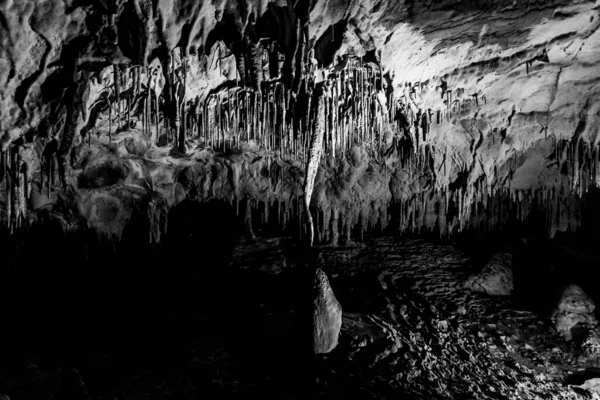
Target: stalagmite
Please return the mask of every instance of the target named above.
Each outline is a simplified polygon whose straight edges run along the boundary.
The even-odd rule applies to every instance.
[[[322,354],[331,352],[337,346],[342,324],[342,308],[333,291],[329,283],[327,276],[321,269],[317,268],[315,271],[313,310],[312,321],[313,319],[313,349],[315,354]]]

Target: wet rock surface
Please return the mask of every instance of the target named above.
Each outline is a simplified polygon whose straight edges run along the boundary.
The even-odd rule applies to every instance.
[[[117,333],[115,315],[106,320],[108,336],[93,345],[78,340],[76,356],[58,359],[38,344],[27,358],[4,359],[0,372],[0,391],[15,399],[42,399],[63,390],[92,398],[139,399],[153,397],[245,398],[256,395],[270,399],[331,398],[408,398],[431,399],[468,398],[478,399],[599,398],[584,381],[595,378],[595,366],[584,361],[584,350],[555,331],[546,315],[508,297],[494,297],[463,288],[464,281],[474,270],[471,257],[450,244],[421,240],[381,238],[342,247],[319,247],[309,256],[289,239],[236,239],[231,254],[219,262],[222,267],[205,271],[193,278],[184,274],[177,280],[157,271],[154,284],[146,278],[136,284],[148,288],[147,299],[154,298],[154,306],[134,305],[132,300],[123,299],[114,310],[126,308],[136,313],[126,313]],[[327,272],[330,285],[343,308],[338,345],[324,357],[313,358],[311,348],[297,346],[296,307],[300,298],[306,299],[315,274],[307,273],[306,262]],[[110,339],[116,343],[107,347],[102,343]]]

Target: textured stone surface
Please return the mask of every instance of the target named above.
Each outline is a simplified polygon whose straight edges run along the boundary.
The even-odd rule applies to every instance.
[[[421,141],[415,154],[430,152],[431,171],[419,177],[414,164],[398,166],[399,157],[391,152],[384,161],[377,157],[385,179],[359,181],[365,191],[378,192],[377,205],[358,195],[353,200],[384,215],[391,199],[410,202],[405,224],[415,231],[422,227],[444,231],[463,228],[471,210],[497,208],[489,198],[493,188],[516,204],[518,220],[526,218],[534,198],[547,208],[550,234],[579,227],[577,202],[566,198],[572,189],[581,194],[598,175],[594,156],[598,141],[600,34],[597,2],[535,1],[520,2],[500,1],[413,3],[384,0],[320,2],[255,1],[204,3],[161,0],[114,1],[114,8],[90,1],[28,1],[4,1],[0,7],[3,18],[1,47],[2,55],[0,135],[3,149],[18,145],[34,182],[41,182],[40,156],[48,137],[58,137],[61,169],[65,169],[70,148],[84,141],[77,133],[86,123],[108,143],[107,111],[102,111],[98,120],[90,123],[99,99],[115,86],[113,63],[123,68],[122,110],[135,92],[151,82],[151,97],[158,97],[171,82],[167,67],[171,60],[181,66],[181,54],[189,61],[184,99],[187,114],[197,113],[196,99],[203,101],[211,91],[237,84],[236,61],[249,57],[270,40],[277,40],[284,55],[291,60],[297,39],[295,22],[306,23],[306,38],[316,51],[310,65],[324,68],[314,74],[328,74],[335,55],[364,57],[364,64],[379,65],[390,95],[414,115],[427,111],[428,129],[409,127],[410,136]],[[121,159],[133,155],[151,157],[164,134],[162,125],[141,134],[140,102],[132,121],[137,128],[119,127],[129,133],[114,150]],[[322,207],[331,203],[331,195],[319,181],[330,177],[320,172],[316,179],[312,201]],[[131,65],[149,66],[157,75],[142,73],[140,88],[133,84]],[[452,202],[458,209],[458,223],[431,210],[448,208]],[[476,223],[494,226],[493,209],[487,215],[476,215]],[[391,128],[382,140],[387,146],[401,135]],[[327,208],[326,213],[339,215],[345,204]],[[181,145],[190,153],[199,144],[192,140]],[[34,205],[48,204],[35,193]],[[343,175],[348,171],[341,167],[332,176]],[[0,191],[0,200],[7,206],[4,191]],[[149,143],[139,139],[145,134],[151,137]],[[118,129],[113,121],[112,136]],[[343,60],[331,70],[344,66]],[[34,137],[19,144],[23,137]],[[389,98],[377,100],[383,105]],[[387,185],[387,179],[399,185]]]
[[[316,296],[313,306],[313,347],[315,354],[322,354],[331,352],[338,345],[338,339],[342,323],[342,308],[333,291],[329,283],[327,276],[321,269],[316,269],[315,276]]]
[[[600,394],[600,378],[592,378],[583,383],[580,387],[587,390]]]
[[[595,305],[592,299],[578,286],[574,284],[569,284],[562,289],[558,301],[557,307],[552,314],[551,318],[556,329],[568,340],[585,335],[589,329],[595,327],[598,323],[594,315]]]
[[[481,292],[496,296],[509,295],[514,291],[514,283],[512,267],[512,255],[508,253],[499,253],[494,255],[490,261],[485,265],[481,272],[468,278],[465,283],[465,287],[474,291]]]
[[[76,258],[78,268],[87,261],[88,243],[64,241],[55,249],[42,224],[58,223],[57,238],[69,232],[80,238],[89,230],[115,244],[128,234],[138,240],[131,251],[132,268],[147,242],[160,243],[171,220],[184,220],[174,254],[195,248],[191,232],[206,224],[191,218],[195,206],[213,201],[244,213],[248,236],[256,240],[252,226],[297,222],[298,238],[306,238],[302,216],[313,209],[316,242],[348,247],[319,250],[345,311],[343,319],[332,292],[316,298],[313,352],[332,352],[320,397],[398,398],[576,398],[583,393],[563,384],[568,372],[581,367],[597,367],[598,342],[592,301],[577,289],[565,292],[552,318],[564,340],[583,334],[581,358],[532,311],[519,309],[505,299],[491,299],[463,288],[466,259],[453,248],[422,242],[381,241],[356,247],[352,242],[371,228],[384,229],[393,223],[401,233],[429,231],[445,235],[465,230],[490,231],[539,213],[549,235],[579,228],[581,204],[590,183],[600,184],[600,67],[600,1],[499,0],[416,2],[389,0],[288,1],[284,0],[102,0],[4,0],[0,2],[0,151],[3,161],[0,188],[3,258],[16,267],[24,257],[20,243],[39,230],[40,243],[27,249]],[[99,389],[93,381],[91,398],[196,398],[201,387],[208,398],[254,395],[277,381],[287,398],[290,385],[283,377],[297,360],[284,351],[290,312],[280,280],[295,265],[273,241],[236,251],[236,272],[205,281],[232,295],[215,305],[214,315],[192,315],[170,339],[181,352],[163,363],[174,371],[162,374],[147,363],[115,372],[116,379]],[[302,205],[305,152],[280,149],[287,138],[276,128],[268,138],[263,127],[248,129],[248,125],[264,123],[275,109],[278,122],[312,111],[282,107],[303,96],[265,92],[265,109],[249,111],[262,81],[273,79],[301,87],[300,76],[319,81],[351,64],[360,65],[362,77],[343,75],[326,89],[327,116],[323,159],[310,165],[310,204]],[[63,380],[65,388],[84,387],[82,375],[30,364],[17,378],[1,374],[2,387],[15,398],[53,398]],[[496,261],[468,286],[492,294],[510,293],[510,273]],[[193,127],[175,149],[167,118],[180,105],[186,116],[203,117],[204,139]],[[336,116],[358,113],[362,128],[343,132],[350,145],[334,157]],[[284,60],[281,75],[261,74],[263,50],[275,46],[274,61]],[[231,95],[245,111],[237,136],[221,127],[232,122]],[[260,286],[242,296],[229,286],[238,278],[238,289],[249,285],[243,272],[255,268]],[[98,364],[120,365],[120,358],[110,353],[85,366],[87,371],[103,370]],[[308,120],[290,135],[304,148]],[[177,86],[175,65],[186,71],[183,86]],[[394,102],[403,102],[397,120],[383,114],[395,110]],[[152,354],[162,337],[137,354]],[[367,121],[369,107],[384,111]],[[19,158],[6,174],[11,155]],[[147,121],[149,98],[155,110]],[[376,94],[362,92],[381,85]],[[88,283],[103,276],[95,271]],[[320,289],[330,287],[324,277]]]

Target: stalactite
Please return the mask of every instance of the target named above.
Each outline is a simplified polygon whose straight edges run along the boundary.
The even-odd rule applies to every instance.
[[[186,151],[185,144],[187,132],[188,127],[186,121],[186,116],[187,116],[185,99],[186,95],[187,87],[187,66],[183,48],[180,48],[181,69],[183,77],[182,78],[182,96],[180,109],[181,127],[181,131],[179,141],[179,151],[183,153]]]
[[[246,232],[247,235],[252,239],[256,239],[256,238],[253,227],[252,220],[252,200],[250,199],[246,199],[246,208],[244,217],[244,221]]]
[[[270,199],[265,202],[264,201],[263,218],[263,222],[264,224],[268,224],[269,223],[270,209],[270,201],[271,201]]]
[[[323,99],[323,86],[318,86],[315,90],[315,102],[314,109],[316,113],[315,120],[315,127],[312,133],[310,147],[306,169],[304,187],[304,205],[308,218],[310,230],[310,244],[312,247],[314,240],[314,225],[312,216],[310,210],[310,203],[315,180],[317,173],[323,149],[323,143],[325,132],[325,105]]]
[[[473,229],[501,230],[511,219],[526,221],[539,209],[546,219],[550,233],[562,228],[561,223],[577,224],[581,209],[574,200],[562,201],[548,187],[533,193],[512,190],[511,178],[516,169],[517,153],[509,160],[510,178],[494,187],[498,174],[479,180],[473,188],[453,189],[440,183],[439,176],[448,181],[456,171],[468,171],[469,165],[458,154],[432,146],[436,131],[431,125],[439,125],[454,112],[459,112],[473,103],[463,104],[448,90],[441,94],[446,101],[446,110],[426,108],[420,100],[421,83],[407,83],[404,98],[397,96],[374,71],[370,65],[353,59],[314,89],[311,74],[300,80],[301,88],[296,96],[290,96],[294,89],[279,82],[262,82],[262,66],[257,62],[259,45],[250,50],[252,57],[250,67],[255,91],[237,88],[215,93],[188,104],[180,103],[175,77],[171,76],[175,115],[164,112],[164,133],[168,136],[172,132],[168,117],[174,117],[178,135],[173,138],[183,152],[188,128],[206,147],[226,151],[252,139],[266,154],[267,164],[272,165],[277,159],[307,157],[303,201],[296,204],[299,219],[306,212],[309,224],[298,225],[309,229],[310,244],[315,242],[315,228],[322,241],[328,239],[334,244],[344,235],[349,235],[353,224],[362,224],[361,231],[377,223],[384,229],[387,224],[386,209],[376,206],[363,210],[358,214],[341,215],[337,207],[323,208],[315,216],[309,211],[320,159],[324,152],[334,158],[345,157],[345,152],[357,144],[367,151],[387,185],[391,180],[385,158],[391,154],[382,147],[385,143],[397,157],[399,167],[406,170],[414,181],[433,175],[435,189],[431,193],[421,192],[394,200],[398,208],[398,231],[405,232],[436,229],[442,235]],[[557,181],[569,179],[564,185],[572,190],[572,195],[582,196],[590,183],[600,185],[599,150],[597,146],[589,147],[579,139],[569,144],[551,134],[553,142],[551,159],[556,161]],[[143,72],[134,67],[130,72],[132,89],[137,92],[143,75],[147,80],[141,127],[145,135],[151,136],[154,122],[157,138],[160,134],[159,123],[162,98],[148,69]],[[28,166],[24,165],[19,175],[7,177],[6,191],[11,191],[11,220],[16,227],[26,217],[26,207],[21,204],[29,198],[30,182]],[[295,215],[285,209],[285,204],[278,200],[276,205],[266,204],[257,211],[267,224],[274,211],[269,207],[276,207],[277,223],[282,226]],[[114,84],[112,100],[117,102],[117,133],[122,115],[119,70],[116,64],[113,68]],[[45,164],[42,174],[47,174],[48,196],[52,195],[53,161]],[[109,104],[109,140],[112,140],[112,116]],[[185,63],[182,56],[183,87],[185,94],[186,76]],[[565,177],[560,175],[561,167],[566,163],[569,169]],[[247,200],[247,218],[251,218],[251,202]],[[284,192],[283,181],[272,190]],[[391,131],[393,146],[388,143],[387,130]],[[128,122],[132,105],[128,98]]]
[[[126,98],[127,108],[126,121],[124,125],[124,129],[125,127],[128,129],[130,128],[131,120],[131,107],[132,103],[131,102],[132,96],[131,92],[133,91],[133,83],[132,81],[132,85],[129,89],[129,94]],[[124,85],[122,86],[127,86],[127,79],[126,81],[127,76],[123,73]],[[131,75],[131,70],[130,73]]]
[[[254,90],[261,93],[261,89],[263,80],[262,57],[262,48],[259,44],[255,43],[251,43],[249,47],[250,62],[251,74],[253,81]]]
[[[571,162],[568,164],[572,166],[571,177],[572,181],[571,188],[574,192],[579,190],[580,176],[580,149],[581,137],[577,136],[575,143],[571,147],[570,156]]]
[[[54,165],[53,155],[50,155],[47,159],[47,194],[48,198],[51,198],[52,194],[53,174],[53,163]]]
[[[600,146],[596,145],[595,146],[593,152],[593,163],[592,170],[593,178],[592,178],[594,183],[597,188],[600,188],[600,173],[599,152],[599,148]]]
[[[19,221],[18,225],[21,226],[26,217],[27,213],[27,179],[26,172],[27,174],[27,169],[26,165],[21,156],[17,152],[17,171],[19,178],[18,182],[19,186]]]
[[[148,67],[142,67],[144,70],[144,74],[146,77],[146,91],[144,94],[144,106],[142,111],[143,115],[142,119],[143,123],[142,128],[144,136],[150,138],[150,123],[149,119],[150,111],[150,85],[151,79]],[[141,76],[139,76],[140,84],[141,86]]]
[[[120,95],[121,97],[120,73],[118,65],[113,65],[113,78],[114,88],[115,100],[117,107],[117,131],[120,127],[121,123],[121,110],[120,99],[121,101]]]
[[[7,171],[6,160],[6,151],[1,151],[0,149],[0,183],[1,183],[5,180],[5,176]]]
[[[108,132],[109,142],[111,142],[112,130],[112,111],[111,113],[112,105],[109,99],[108,102],[108,114],[109,128]]]
[[[12,228],[13,212],[13,195],[12,191],[13,181],[11,178],[10,173],[8,173],[5,180],[6,184],[6,214],[7,226],[10,230]]]
[[[5,219],[5,226],[8,226],[9,221],[8,217],[9,201],[9,180],[7,176],[7,158],[6,151],[0,151],[0,183],[4,182],[5,186],[5,196],[6,200],[4,212]]]

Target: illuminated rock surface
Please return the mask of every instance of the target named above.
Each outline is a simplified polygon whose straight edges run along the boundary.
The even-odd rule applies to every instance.
[[[316,296],[314,303],[313,320],[313,336],[314,350],[315,354],[329,353],[338,345],[338,338],[342,324],[342,309],[333,292],[326,275],[321,269],[317,269],[315,274]]]
[[[321,106],[326,119],[322,167],[330,167],[339,183],[328,188],[332,175],[318,172],[311,203],[325,214],[324,218],[336,218],[350,203],[354,211],[342,222],[353,227],[374,218],[396,202],[405,208],[400,231],[435,230],[451,233],[474,228],[497,229],[511,219],[526,220],[533,213],[542,213],[549,234],[576,228],[582,223],[578,197],[597,181],[598,165],[600,25],[597,2],[497,2],[416,4],[390,1],[295,2],[217,2],[117,0],[101,3],[82,1],[5,1],[1,6],[3,20],[0,133],[7,174],[0,193],[5,223],[18,228],[39,206],[54,204],[54,195],[40,197],[52,164],[53,183],[78,187],[78,169],[100,164],[107,152],[122,160],[166,170],[182,168],[202,148],[208,160],[232,149],[244,153],[251,147],[267,164],[300,163],[302,173],[316,110],[311,111],[311,85],[326,78]],[[132,165],[114,172],[154,181],[150,170]],[[93,135],[84,163],[78,165],[71,153],[88,143]],[[280,188],[279,192],[289,201],[300,188]],[[260,196],[242,191],[235,194],[258,202]],[[160,189],[157,193],[171,207],[170,193]],[[215,197],[227,198],[229,190],[216,188]],[[236,160],[230,160],[243,180],[245,173]],[[168,157],[170,146],[187,155]],[[97,178],[96,189],[111,179]],[[296,32],[296,24],[305,25],[302,36]],[[297,46],[306,56],[293,58]],[[360,186],[355,196],[351,189],[356,182]],[[331,232],[336,241],[344,233]],[[149,196],[152,190],[140,185]],[[260,193],[260,186],[248,190]]]
[[[595,305],[593,301],[581,288],[573,284],[569,284],[560,293],[557,308],[553,313],[551,318],[554,321],[555,327],[567,340],[571,340],[578,332],[584,331],[594,328],[598,323],[593,313],[595,309]]]

